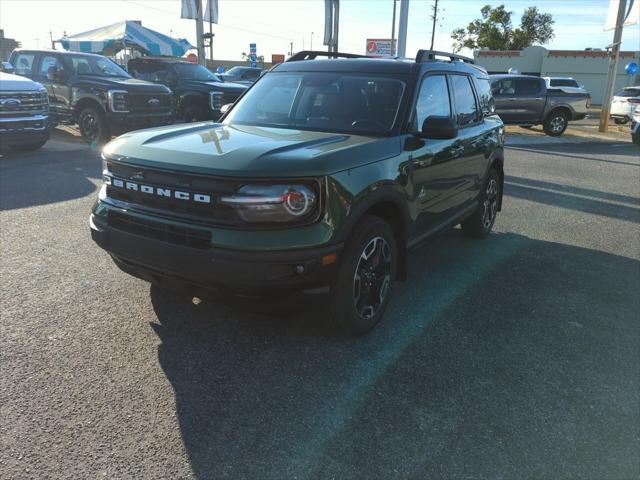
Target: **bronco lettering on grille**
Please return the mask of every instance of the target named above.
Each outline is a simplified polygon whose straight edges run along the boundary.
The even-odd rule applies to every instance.
[[[113,177],[105,176],[105,183],[113,187],[125,190],[129,190],[162,197],[190,201],[207,204],[211,204],[211,195],[203,193],[198,193],[179,190],[173,190],[169,188],[142,184],[135,182],[127,181]]]

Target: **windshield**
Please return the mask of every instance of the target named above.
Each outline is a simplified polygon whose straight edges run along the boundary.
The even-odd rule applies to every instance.
[[[188,80],[211,81],[220,81],[219,77],[211,72],[201,65],[196,64],[184,63],[177,63],[173,65],[177,74],[180,78]]]
[[[271,73],[262,78],[239,102],[225,119],[224,124],[239,124],[347,133],[383,134],[391,130],[394,126],[405,88],[405,83],[397,79],[376,75],[361,76],[350,74],[304,72],[294,73]]]
[[[105,57],[78,55],[66,56],[70,62],[74,73],[78,75],[89,75],[105,77],[120,77],[131,78],[129,74],[116,63]]]
[[[561,86],[570,87],[577,87],[579,86],[577,82],[577,81],[570,79],[551,79],[550,82],[550,86],[557,87],[563,87]]]

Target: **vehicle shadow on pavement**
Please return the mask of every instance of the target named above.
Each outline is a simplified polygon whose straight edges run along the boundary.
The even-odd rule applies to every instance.
[[[640,296],[640,261],[579,247],[530,239],[521,235],[493,233],[485,242],[471,241],[453,229],[410,255],[409,281],[397,285],[387,318],[368,335],[355,339],[341,336],[323,319],[325,298],[316,301],[296,313],[281,318],[250,313],[207,300],[196,305],[187,297],[152,288],[151,295],[158,322],[152,325],[160,339],[159,362],[175,391],[177,419],[195,478],[302,478],[638,478],[640,423],[638,407],[640,352]]]
[[[64,143],[60,142],[52,148],[49,142],[41,150],[34,152],[4,152],[0,162],[0,211],[55,203],[82,197],[92,193],[97,190],[96,184],[89,179],[97,181],[101,179],[101,164],[100,151],[84,145],[70,145],[71,150],[64,150]],[[78,154],[77,149],[83,150],[83,155]]]
[[[638,156],[639,150],[637,146],[630,143],[620,142],[601,141],[597,142],[592,142],[545,144],[529,144],[507,145],[510,150],[544,154],[581,160],[587,162],[598,162],[634,166],[640,166],[640,162],[631,162],[606,158],[593,157],[590,155],[601,155],[609,157],[619,156],[628,157]]]

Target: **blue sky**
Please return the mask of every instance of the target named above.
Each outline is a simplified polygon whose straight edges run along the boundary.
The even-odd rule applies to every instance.
[[[126,19],[142,21],[144,25],[174,36],[185,37],[195,44],[195,27],[193,21],[179,19],[180,0],[0,0],[0,28],[4,28],[6,36],[20,40],[26,48],[49,45],[49,30],[56,39],[65,31],[70,35]],[[322,48],[321,39],[323,28],[323,0],[220,0],[220,24],[213,27],[216,38],[214,45],[214,58],[239,59],[242,52],[247,51],[249,42],[258,43],[258,54],[263,54],[268,59],[272,53],[288,53],[290,41],[294,43],[294,51],[309,47],[313,37],[313,48]],[[518,25],[520,16],[526,7],[536,5],[541,11],[551,13],[555,20],[556,36],[546,47],[556,49],[583,49],[587,47],[601,48],[611,43],[613,34],[602,29],[608,8],[609,0],[509,0],[505,1],[481,0],[440,0],[442,17],[436,31],[436,48],[446,50],[451,48],[450,32],[455,28],[464,26],[479,15],[480,8],[485,4],[498,5],[503,4],[513,12],[514,24]],[[366,38],[379,38],[390,37],[393,0],[341,0],[340,50],[364,53]],[[433,0],[411,0],[407,52],[410,57],[419,48],[428,48],[432,29],[429,14]],[[636,25],[625,29],[622,49],[640,50],[640,28]]]

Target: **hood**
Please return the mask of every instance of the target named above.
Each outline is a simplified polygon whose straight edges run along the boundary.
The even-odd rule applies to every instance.
[[[145,81],[133,78],[117,77],[105,77],[89,75],[78,75],[77,78],[79,82],[89,84],[92,86],[100,86],[106,89],[115,88],[130,91],[128,92],[151,93],[170,93],[170,90],[166,86]]]
[[[211,91],[227,93],[233,93],[239,95],[245,91],[248,87],[245,85],[234,83],[212,81],[190,80],[183,80],[182,83],[183,87],[189,88],[195,90],[199,90],[207,92]]]
[[[376,138],[353,135],[305,131],[289,129],[203,123],[185,125],[164,127],[128,133],[110,142],[104,149],[105,155],[136,165],[218,176],[249,177],[269,177],[278,176],[293,177],[320,176],[355,167],[400,154],[401,146],[399,138]]]
[[[39,83],[35,82],[25,77],[17,75],[0,72],[0,91],[32,91],[37,90],[44,87]]]

